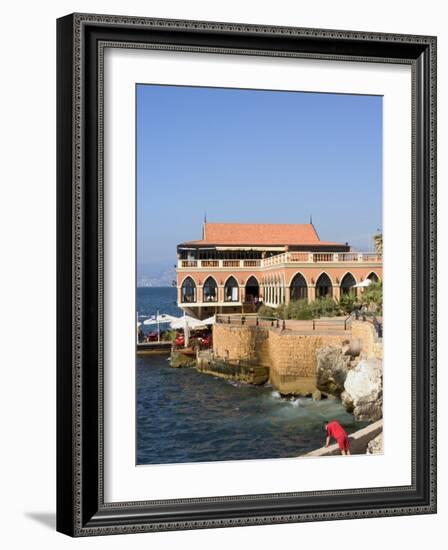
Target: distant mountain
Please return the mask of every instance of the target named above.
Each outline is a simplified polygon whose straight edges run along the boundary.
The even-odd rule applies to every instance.
[[[166,287],[171,286],[176,279],[176,273],[174,267],[162,269],[158,271],[151,269],[140,269],[137,278],[137,287]]]

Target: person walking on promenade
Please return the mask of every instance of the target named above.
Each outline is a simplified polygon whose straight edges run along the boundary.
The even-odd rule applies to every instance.
[[[334,438],[337,442],[342,455],[350,455],[350,444],[349,439],[347,434],[343,428],[338,421],[334,420],[330,421],[327,421],[323,424],[327,434],[325,447],[329,446],[331,438]]]

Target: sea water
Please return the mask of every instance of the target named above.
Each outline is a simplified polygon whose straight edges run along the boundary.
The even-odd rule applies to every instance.
[[[284,398],[269,385],[255,386],[227,380],[199,372],[191,368],[171,368],[166,354],[136,357],[137,433],[137,464],[149,464],[203,462],[222,460],[240,460],[295,457],[320,447],[325,444],[324,420],[337,419],[349,434],[363,427],[366,423],[356,422],[351,414],[347,413],[339,400],[314,401],[310,398]],[[150,316],[158,312],[180,316],[180,311],[175,304],[176,288],[146,288],[137,290],[138,311]]]

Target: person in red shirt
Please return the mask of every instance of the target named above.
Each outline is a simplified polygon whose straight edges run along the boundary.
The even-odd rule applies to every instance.
[[[349,439],[347,434],[341,425],[335,420],[324,423],[324,427],[327,435],[326,439],[326,443],[325,447],[329,446],[331,438],[334,438],[337,442],[342,455],[350,455],[350,444]]]

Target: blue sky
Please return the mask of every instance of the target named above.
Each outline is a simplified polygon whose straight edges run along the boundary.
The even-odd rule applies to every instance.
[[[174,265],[177,243],[200,238],[204,213],[211,222],[309,223],[310,215],[322,241],[348,242],[357,250],[369,250],[371,237],[382,224],[382,97],[370,96],[148,85],[137,85],[137,254],[138,276]]]

